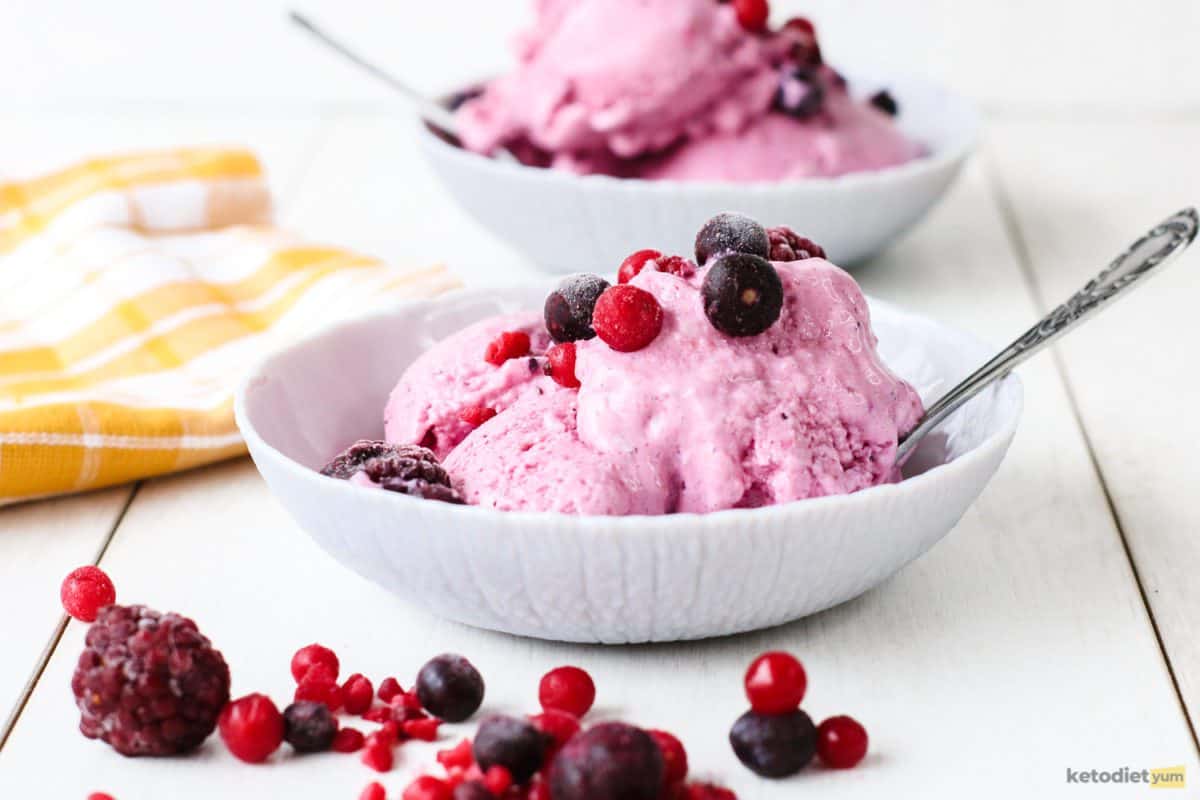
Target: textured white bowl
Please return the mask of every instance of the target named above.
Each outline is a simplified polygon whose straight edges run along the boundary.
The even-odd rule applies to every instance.
[[[382,407],[401,370],[433,343],[485,315],[541,306],[545,286],[501,290],[467,290],[340,325],[272,355],[254,369],[238,391],[235,414],[255,462],[279,501],[320,545],[342,563],[392,591],[443,616],[476,626],[547,639],[611,643],[678,640],[722,635],[784,623],[847,600],[880,583],[942,538],[956,523],[998,467],[1015,432],[1021,408],[1020,382],[1013,376],[971,402],[917,450],[907,480],[851,494],[758,509],[650,517],[583,517],[544,513],[514,513],[425,501],[320,476],[315,470],[356,438],[382,438]],[[871,302],[884,358],[915,385],[937,391],[964,376],[990,353],[974,340],[917,316]]]
[[[763,183],[654,181],[578,175],[489,159],[449,144],[421,125],[418,136],[424,153],[459,205],[480,223],[524,254],[543,270],[554,273],[589,271],[610,274],[628,253],[643,246],[690,255],[696,232],[707,219],[721,211],[740,211],[768,225],[787,224],[822,245],[836,264],[853,265],[876,253],[918,222],[948,189],[974,145],[979,125],[978,114],[969,102],[919,79],[890,81],[886,84],[901,104],[900,127],[930,150],[927,156],[895,168],[838,177]],[[869,80],[855,80],[854,86],[881,86]]]

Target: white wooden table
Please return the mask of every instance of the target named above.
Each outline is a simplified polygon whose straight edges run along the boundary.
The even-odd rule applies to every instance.
[[[1034,797],[1067,795],[1066,770],[1186,766],[1194,789],[1200,782],[1197,724],[1200,720],[1200,467],[1193,456],[1200,433],[1194,343],[1200,339],[1200,253],[1193,253],[1117,308],[1021,370],[1026,388],[1026,415],[1010,456],[989,488],[948,539],[885,585],[837,609],[775,630],[696,644],[614,648],[572,646],[516,639],[443,622],[396,600],[325,557],[276,505],[248,459],[78,497],[0,509],[0,797],[80,798],[101,789],[120,799],[234,797],[353,798],[375,774],[347,756],[284,757],[257,768],[235,762],[215,737],[193,758],[128,760],[81,736],[68,682],[86,629],[76,622],[61,628],[58,583],[76,565],[98,563],[114,577],[121,599],[193,616],[233,667],[234,695],[265,690],[283,704],[292,691],[287,662],[294,649],[315,640],[336,648],[348,670],[409,681],[426,657],[452,649],[474,659],[489,682],[489,710],[534,710],[538,675],[553,665],[576,662],[592,671],[600,689],[599,712],[674,730],[687,745],[695,772],[729,785],[743,798]],[[916,232],[856,274],[866,289],[1001,344],[1076,288],[1132,237],[1179,206],[1200,202],[1200,118],[1188,113],[1070,116],[1022,109],[991,114],[987,141],[952,195]],[[456,209],[414,152],[411,121],[387,106],[366,102],[320,110],[301,104],[173,108],[128,102],[104,109],[79,102],[66,111],[30,103],[0,113],[0,164],[49,165],[103,149],[204,142],[248,143],[268,162],[284,222],[311,235],[405,262],[444,260],[470,282],[502,283],[529,274],[519,258],[472,224]],[[743,705],[739,678],[750,658],[769,647],[793,650],[808,666],[810,714],[852,713],[869,727],[873,752],[861,768],[837,775],[814,769],[788,782],[764,783],[736,763],[725,738]],[[394,794],[467,726],[447,726],[442,746],[406,744],[385,783]],[[1129,786],[1089,786],[1087,795],[1141,796]]]

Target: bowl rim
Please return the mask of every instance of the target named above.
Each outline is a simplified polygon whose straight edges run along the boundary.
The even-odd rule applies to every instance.
[[[962,162],[978,147],[983,121],[978,106],[962,94],[920,76],[902,75],[884,82],[902,101],[905,93],[916,91],[939,95],[945,104],[953,109],[953,116],[963,123],[952,139],[943,146],[910,161],[876,170],[852,172],[830,177],[826,176],[768,181],[742,181],[624,178],[601,174],[580,175],[562,170],[525,165],[515,161],[500,161],[455,145],[436,133],[431,125],[420,117],[413,118],[421,150],[432,158],[448,159],[468,168],[490,173],[500,178],[513,178],[578,184],[582,187],[604,190],[622,187],[638,191],[659,193],[680,191],[707,192],[747,191],[761,194],[784,193],[819,193],[850,188],[882,181],[903,181],[913,176],[939,172]],[[852,82],[871,83],[870,78],[850,72]]]
[[[355,326],[369,327],[414,307],[429,306],[474,295],[483,300],[500,292],[533,291],[545,282],[525,282],[501,287],[464,287],[430,298],[409,299],[359,317],[337,321],[260,356],[239,382],[234,399],[235,421],[253,457],[264,452],[295,479],[320,491],[353,491],[362,503],[392,503],[396,512],[420,508],[423,515],[458,515],[465,521],[531,525],[568,524],[587,530],[595,527],[606,534],[647,527],[686,530],[698,525],[707,527],[756,519],[765,522],[816,513],[831,507],[863,505],[874,500],[885,501],[891,496],[920,491],[929,483],[969,469],[979,461],[992,458],[998,449],[1000,460],[1016,433],[1024,407],[1023,384],[1014,372],[997,382],[995,390],[1013,392],[1013,409],[1007,419],[977,445],[951,461],[934,466],[920,474],[894,483],[876,485],[853,493],[802,499],[763,507],[654,515],[587,515],[548,511],[504,511],[476,506],[433,502],[392,492],[370,491],[349,482],[325,476],[289,457],[258,433],[248,410],[248,396],[277,363]],[[867,296],[868,306],[916,317],[988,352],[988,346],[976,337],[883,300]]]

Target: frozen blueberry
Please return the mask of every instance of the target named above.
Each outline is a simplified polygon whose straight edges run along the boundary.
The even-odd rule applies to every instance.
[[[881,90],[870,97],[869,102],[872,106],[886,114],[893,117],[897,116],[899,109],[896,101],[892,95],[886,90]]]
[[[561,750],[552,763],[549,774],[551,796],[556,800],[656,800],[662,788],[665,768],[661,750],[651,736],[641,729],[620,722],[610,722],[596,725],[571,739]]]
[[[818,113],[824,107],[825,91],[814,69],[804,67],[800,67],[786,73],[782,76],[775,96],[774,105],[776,109],[796,119],[807,119]]]
[[[301,701],[289,705],[283,713],[284,725],[284,739],[298,752],[305,753],[322,752],[330,749],[338,729],[337,722],[325,703],[319,702]]]
[[[461,722],[470,717],[481,706],[485,690],[484,682],[478,670],[466,659],[459,655],[443,654],[430,660],[419,671],[416,683],[416,691],[422,706],[433,715],[448,722]]]
[[[749,710],[736,721],[730,732],[730,741],[736,756],[749,769],[762,777],[779,778],[795,774],[811,761],[816,751],[817,739],[816,727],[806,713],[798,709],[791,713],[766,715]]]
[[[590,339],[596,336],[592,323],[592,315],[597,299],[610,286],[609,282],[594,274],[578,274],[566,277],[547,298],[544,307],[545,326],[555,342],[564,342]]]
[[[702,292],[705,314],[714,327],[731,336],[740,337],[757,335],[768,329],[780,317],[783,301],[783,287],[778,274],[770,262],[756,255],[735,253],[722,256],[714,261],[703,283]]]
[[[516,783],[523,783],[535,774],[542,766],[551,739],[527,720],[498,715],[486,718],[480,724],[474,740],[473,752],[477,766],[486,772],[490,767],[499,765],[507,769]]]
[[[697,264],[704,265],[709,258],[732,252],[753,254],[764,258],[768,257],[770,246],[765,228],[756,221],[742,214],[727,212],[716,215],[706,222],[697,235],[695,242],[695,252]]]

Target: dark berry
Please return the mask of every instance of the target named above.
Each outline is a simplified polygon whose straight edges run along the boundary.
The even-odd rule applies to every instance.
[[[522,331],[507,331],[499,334],[489,343],[485,349],[484,360],[496,367],[511,359],[519,358],[529,355],[531,348],[531,341],[529,335]]]
[[[496,796],[485,784],[477,780],[470,780],[460,784],[455,788],[452,796],[452,800],[495,800]]]
[[[683,781],[686,777],[688,772],[688,760],[686,751],[679,739],[669,732],[658,730],[648,730],[649,735],[654,739],[663,755],[664,765],[664,790]]]
[[[299,649],[293,656],[290,665],[291,673],[294,679],[298,683],[305,679],[312,668],[316,666],[324,667],[328,671],[328,680],[336,680],[340,668],[339,659],[331,649],[315,643]]]
[[[546,373],[557,383],[566,388],[580,388],[581,385],[576,375],[575,369],[576,363],[576,346],[574,342],[566,342],[553,345],[547,352]]]
[[[708,260],[727,253],[745,253],[764,257],[768,256],[770,247],[766,230],[756,221],[742,214],[728,212],[715,215],[703,225],[695,238],[695,250],[696,260],[699,265],[705,265]]]
[[[547,757],[551,757],[563,746],[580,731],[581,727],[578,717],[564,711],[551,709],[530,717],[530,721],[540,730],[551,738],[552,742]]]
[[[261,694],[252,694],[230,702],[221,713],[219,721],[220,735],[230,752],[239,759],[248,763],[260,763],[277,750],[283,740],[285,727],[284,719],[271,699]]]
[[[386,790],[379,782],[372,782],[366,786],[360,794],[358,800],[386,800]]]
[[[374,691],[371,681],[361,674],[356,674],[350,676],[341,687],[342,699],[345,710],[348,714],[361,715],[371,708],[374,696]]]
[[[72,678],[72,690],[81,714],[80,728],[85,737],[102,739],[123,755],[173,755],[197,748],[215,729],[219,715],[229,699],[230,675],[225,660],[190,620],[175,614],[164,614],[139,606],[103,606],[87,633],[86,642]]]
[[[386,703],[390,703],[395,696],[402,694],[404,690],[394,677],[385,677],[381,682],[378,689],[378,696],[380,700]]]
[[[770,262],[758,256],[736,253],[722,256],[714,261],[706,276],[701,290],[706,315],[715,328],[731,336],[740,337],[757,335],[768,329],[779,318],[783,304],[783,287],[777,271]]]
[[[648,261],[659,259],[663,256],[660,251],[652,249],[645,249],[634,252],[622,262],[618,271],[618,283],[625,284],[642,271]]]
[[[340,728],[336,733],[333,741],[331,745],[331,749],[340,753],[349,753],[354,752],[362,748],[365,742],[365,737],[362,732],[352,728]]]
[[[591,676],[583,669],[573,666],[564,666],[553,669],[544,675],[539,684],[539,702],[544,710],[557,710],[566,712],[578,717],[583,717],[595,702],[596,688]]]
[[[836,716],[827,719],[821,723],[817,730],[817,753],[823,763],[828,767],[841,769],[854,767],[865,757],[868,747],[868,735],[862,725],[849,716]]]
[[[434,776],[420,776],[407,786],[402,794],[402,800],[453,800],[452,790],[446,782]]]
[[[826,258],[826,253],[822,247],[809,239],[801,236],[786,226],[779,226],[768,229],[770,252],[769,260],[777,262],[786,262],[816,258]]]
[[[890,116],[894,117],[898,115],[899,109],[897,102],[891,94],[886,90],[881,90],[870,97],[869,102],[873,107]]]
[[[599,297],[611,285],[599,276],[588,274],[576,274],[563,279],[555,290],[550,293],[544,304],[544,319],[547,330],[556,342],[578,341],[594,338],[596,334],[592,324],[593,311]]]
[[[800,662],[788,653],[775,651],[762,654],[751,663],[744,676],[744,690],[753,710],[763,714],[778,714],[790,712],[799,707],[805,694],[807,685],[806,674]]]
[[[760,32],[766,29],[769,16],[769,5],[767,0],[732,0],[739,24],[749,32]]]
[[[596,304],[593,322],[597,334],[609,347],[620,352],[633,352],[648,346],[660,333],[663,322],[662,309],[653,295],[643,289],[627,284],[612,287],[605,291]]]
[[[802,17],[795,17],[788,20],[781,29],[782,33],[793,41],[791,57],[799,65],[813,67],[821,65],[823,61],[815,27],[811,21]]]
[[[571,740],[558,754],[551,766],[548,777],[553,800],[656,800],[663,786],[665,769],[663,755],[656,741],[644,730],[619,722],[597,724]]]
[[[451,722],[461,722],[470,717],[481,705],[485,690],[484,682],[478,670],[467,660],[460,655],[444,654],[428,661],[419,672],[416,684],[416,692],[422,706],[436,717]]]
[[[296,751],[304,753],[321,752],[331,749],[338,730],[337,722],[327,706],[322,703],[304,701],[289,705],[283,713],[284,725],[284,738]]]
[[[495,408],[483,406],[471,406],[461,410],[458,415],[459,419],[463,422],[473,427],[477,427],[496,416],[497,412]]]
[[[550,738],[527,720],[511,717],[495,715],[484,719],[480,724],[474,740],[473,753],[476,764],[485,772],[494,765],[502,766],[509,771],[514,781],[523,783],[539,770],[543,765]]]
[[[60,588],[60,598],[64,609],[71,617],[84,622],[94,622],[100,609],[115,602],[115,587],[107,574],[96,566],[84,566],[74,570],[66,576]]]
[[[796,119],[807,119],[817,114],[824,107],[825,91],[814,70],[807,67],[798,67],[781,76],[774,100],[774,108]]]
[[[335,478],[348,479],[358,472],[364,473],[370,480],[386,490],[421,498],[459,504],[464,502],[462,496],[452,487],[449,475],[440,464],[433,452],[424,447],[413,445],[394,445],[382,441],[360,440],[339,455],[321,470],[321,474]]]
[[[799,771],[810,762],[816,751],[816,728],[807,714],[798,709],[789,713],[779,714],[760,714],[754,711],[748,711],[736,721],[730,733],[730,741],[736,756],[750,770],[763,777],[774,778],[786,777]]]

